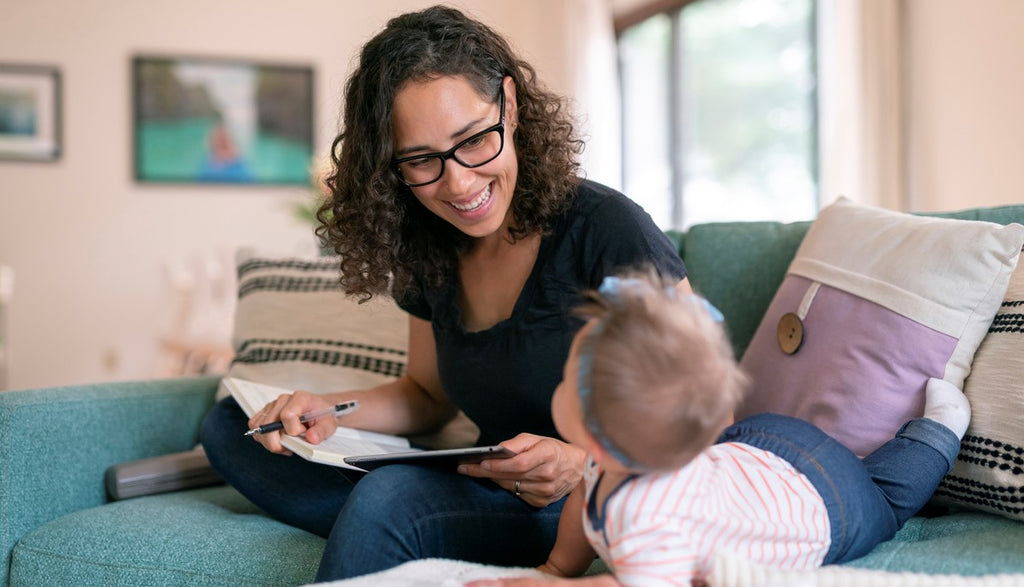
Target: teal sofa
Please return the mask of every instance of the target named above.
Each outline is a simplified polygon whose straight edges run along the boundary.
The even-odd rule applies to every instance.
[[[217,390],[218,378],[205,377],[86,385],[0,393],[0,585],[294,585],[313,581],[324,540],[271,519],[228,486],[214,486],[110,502],[104,490],[104,472],[112,464],[191,449],[197,442],[198,427]],[[698,225],[683,233],[672,233],[690,272],[693,286],[725,313],[736,350],[743,353],[810,223],[741,222]],[[1024,524],[995,516],[964,512],[912,519],[893,540],[883,544],[851,566],[888,570],[963,574],[1024,573]],[[946,214],[958,218],[1024,223],[1024,204]]]

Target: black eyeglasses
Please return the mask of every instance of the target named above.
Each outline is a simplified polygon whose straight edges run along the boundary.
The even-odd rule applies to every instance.
[[[504,143],[505,119],[505,98],[502,86],[500,93],[500,119],[498,123],[479,132],[458,143],[446,152],[417,155],[395,159],[393,163],[398,178],[409,187],[417,187],[434,183],[443,176],[445,160],[453,159],[465,168],[476,168],[491,162],[502,152]]]

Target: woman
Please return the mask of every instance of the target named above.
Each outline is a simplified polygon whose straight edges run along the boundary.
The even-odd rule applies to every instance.
[[[363,48],[358,66],[347,83],[343,133],[334,141],[334,172],[328,181],[333,196],[320,211],[320,234],[342,258],[342,285],[351,296],[393,295],[410,315],[408,368],[402,378],[377,388],[320,396],[299,392],[283,396],[248,421],[230,398],[215,407],[204,425],[202,441],[213,465],[229,483],[274,517],[329,538],[316,580],[345,578],[385,569],[409,560],[435,556],[511,566],[542,563],[553,544],[563,500],[581,478],[585,453],[559,439],[551,419],[550,402],[572,339],[582,323],[569,314],[580,293],[620,267],[651,263],[666,276],[682,281],[686,272],[672,245],[638,206],[611,189],[578,179],[577,157],[582,148],[561,99],[540,87],[531,66],[517,58],[500,35],[452,8],[436,7],[395,18]],[[439,429],[461,409],[481,428],[480,444],[501,444],[519,454],[513,458],[462,466],[456,471],[393,464],[365,475],[268,454],[283,453],[278,432],[254,437],[266,450],[241,437],[239,431],[280,419],[289,435],[303,434],[314,443],[332,434],[337,423],[327,418],[307,429],[297,417],[343,398],[360,400],[361,409],[344,418],[345,425],[397,434],[415,434]]]

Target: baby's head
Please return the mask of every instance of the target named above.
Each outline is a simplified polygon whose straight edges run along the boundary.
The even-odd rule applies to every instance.
[[[674,286],[647,272],[606,279],[598,292],[589,293],[590,302],[579,313],[590,320],[576,337],[566,368],[566,378],[553,409],[561,432],[567,415],[559,402],[573,402],[576,419],[583,422],[574,432],[585,432],[603,452],[628,469],[638,471],[665,470],[681,467],[715,441],[732,416],[748,382],[738,366],[716,310],[699,296],[677,293]],[[576,391],[576,398],[563,397]]]

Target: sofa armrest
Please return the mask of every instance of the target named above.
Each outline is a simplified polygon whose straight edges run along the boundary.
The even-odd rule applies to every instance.
[[[0,393],[0,571],[6,574],[12,547],[25,533],[49,521],[71,512],[103,504],[106,500],[104,473],[109,466],[124,461],[187,450],[196,445],[201,421],[213,401],[220,377],[185,377],[173,379],[95,384],[6,392]]]

